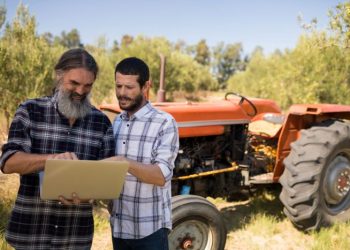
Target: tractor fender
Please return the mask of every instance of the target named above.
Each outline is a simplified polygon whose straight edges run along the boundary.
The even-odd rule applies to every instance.
[[[331,119],[346,120],[350,120],[350,106],[345,105],[329,104],[297,104],[291,106],[285,117],[279,136],[277,149],[276,156],[276,164],[274,169],[273,178],[273,182],[278,182],[279,179],[284,170],[284,166],[283,161],[289,154],[291,150],[291,143],[295,141],[300,138],[301,134],[301,130],[310,128],[315,125],[327,120]]]

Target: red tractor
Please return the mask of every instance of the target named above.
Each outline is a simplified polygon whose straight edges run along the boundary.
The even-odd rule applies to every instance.
[[[293,105],[284,116],[274,101],[246,97],[230,92],[220,101],[201,103],[188,102],[180,103],[165,102],[153,103],[154,106],[171,114],[177,121],[180,137],[180,148],[173,175],[172,187],[173,197],[172,201],[173,229],[169,237],[170,249],[195,249],[216,250],[224,249],[226,238],[226,229],[219,212],[213,204],[203,197],[232,197],[241,189],[255,185],[279,182],[282,186],[280,198],[284,206],[284,212],[296,227],[306,231],[330,225],[337,221],[347,221],[350,217],[350,123],[346,120],[350,119],[350,106],[325,104],[313,105]],[[112,118],[121,111],[117,104],[100,106],[102,110]]]

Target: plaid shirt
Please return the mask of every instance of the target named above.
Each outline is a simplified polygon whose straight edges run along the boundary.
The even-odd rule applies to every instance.
[[[82,119],[78,119],[71,128],[68,119],[58,113],[56,97],[53,97],[45,97],[26,101],[18,109],[10,128],[8,142],[3,147],[3,151],[0,161],[1,170],[8,157],[19,151],[37,154],[48,154],[61,153],[69,151],[75,153],[80,160],[99,160],[114,155],[114,141],[111,123],[105,115],[93,107],[90,113]],[[78,205],[66,206],[57,201],[46,201],[40,199],[39,192],[39,173],[21,175],[18,195],[9,222],[5,236],[8,242],[17,249],[85,249],[91,246],[93,234],[93,226],[92,207],[89,203]]]
[[[153,108],[151,104],[147,103],[129,119],[124,111],[114,120],[113,129],[116,142],[116,154],[146,164],[155,164],[159,166],[165,178],[166,182],[163,187],[158,186],[141,182],[133,175],[128,174],[119,199],[114,200],[113,209],[111,220],[113,231],[113,236],[117,238],[132,239],[139,239],[151,234],[161,228],[167,228],[171,229],[172,224],[171,219],[171,180],[173,172],[175,158],[176,158],[179,146],[178,130],[175,120],[171,115]]]

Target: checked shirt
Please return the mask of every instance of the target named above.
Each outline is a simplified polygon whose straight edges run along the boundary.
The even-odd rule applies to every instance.
[[[114,155],[114,141],[112,127],[107,117],[93,106],[90,113],[82,119],[78,119],[71,128],[68,119],[58,113],[56,96],[29,100],[20,105],[16,113],[9,132],[8,142],[4,145],[0,163],[1,169],[9,157],[19,151],[36,154],[54,154],[66,152],[74,152],[80,160],[98,160]],[[20,186],[14,208],[10,217],[5,236],[8,243],[17,249],[85,249],[91,246],[93,234],[92,204],[86,203],[79,205],[66,206],[57,201],[45,201],[40,199],[39,188],[39,173],[33,173],[20,176]]]
[[[165,178],[166,182],[163,187],[158,186],[141,182],[133,175],[127,174],[126,179],[120,197],[114,201],[111,222],[113,229],[113,236],[117,238],[130,239],[139,239],[149,235],[161,228],[167,228],[171,229],[171,179],[173,174],[174,162],[178,152],[179,144],[178,131],[176,123],[172,116],[162,111],[157,110],[149,102],[129,118],[124,111],[114,121],[113,128],[116,144],[116,154],[146,164],[155,164],[159,166]]]

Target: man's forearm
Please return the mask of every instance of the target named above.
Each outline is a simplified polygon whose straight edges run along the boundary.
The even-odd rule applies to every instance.
[[[127,158],[122,156],[114,156],[105,159],[103,160],[116,161],[126,161],[129,163],[129,167],[128,172],[137,178],[142,182],[159,186],[164,186],[165,184],[165,179],[161,170],[159,166],[151,164],[144,164]]]
[[[17,152],[11,156],[6,162],[3,169],[3,172],[7,174],[16,173],[23,175],[23,174],[27,174],[43,170],[45,162],[49,157],[53,156],[49,154],[32,154],[21,152]]]
[[[133,160],[128,160],[130,165],[129,166],[129,173],[135,176],[141,181],[146,183],[153,184],[159,186],[164,186],[165,182],[165,179],[162,172],[158,166],[156,165],[150,165],[144,166],[144,164],[138,162]]]

